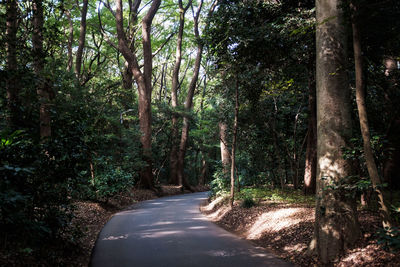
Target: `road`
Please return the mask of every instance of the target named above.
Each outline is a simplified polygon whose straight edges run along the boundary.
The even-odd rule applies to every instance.
[[[294,266],[278,259],[263,248],[256,247],[251,243],[236,236],[215,225],[199,212],[199,203],[207,198],[207,192],[201,192],[192,194],[181,195],[156,199],[135,204],[128,210],[115,214],[100,233],[92,254],[90,266],[95,267],[127,266],[138,267],[211,267],[216,266],[225,267],[288,266]]]

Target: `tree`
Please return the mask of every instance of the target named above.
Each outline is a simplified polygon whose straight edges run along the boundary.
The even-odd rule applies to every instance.
[[[184,8],[182,0],[178,0],[179,10],[179,26],[177,39],[176,50],[175,63],[172,76],[171,97],[171,107],[175,110],[178,106],[178,97],[179,75],[182,58],[182,43],[184,31],[185,18],[185,14],[189,7],[191,6],[192,2],[191,0],[188,3]],[[174,114],[172,116],[172,130],[171,135],[172,143],[170,155],[170,173],[169,182],[175,184],[179,184],[177,170],[178,172],[178,149],[177,138],[178,134],[177,127],[178,117],[174,110]]]
[[[344,23],[344,13],[341,7],[344,1],[336,0],[316,0],[316,7],[317,29],[316,34],[317,57],[316,64],[317,112],[317,134],[318,138],[317,155],[318,164],[317,171],[317,199],[314,236],[309,248],[316,252],[324,264],[329,264],[348,247],[356,241],[360,233],[357,217],[355,200],[347,195],[344,191],[334,186],[352,175],[350,162],[344,159],[342,149],[348,146],[352,132],[351,123],[350,91],[347,76],[347,63],[346,31]]]
[[[118,46],[121,53],[124,57],[132,71],[132,73],[138,87],[139,99],[139,113],[140,129],[142,133],[141,140],[144,160],[146,161],[147,165],[141,172],[141,185],[146,188],[154,188],[154,183],[152,169],[151,143],[152,123],[151,105],[152,83],[152,57],[151,36],[150,34],[152,21],[160,5],[161,0],[154,0],[146,14],[142,20],[142,36],[143,58],[143,71],[141,70],[136,53],[131,50],[130,44],[133,40],[127,40],[123,24],[123,15],[122,0],[116,0],[116,15],[115,13],[118,41]],[[136,0],[132,6],[131,4],[131,13],[136,14],[138,10],[141,0]]]
[[[17,42],[18,20],[17,15],[18,11],[17,0],[8,0],[6,3],[6,12],[7,16],[6,23],[6,54],[7,52],[6,63],[7,77],[6,81],[7,101],[7,105],[9,114],[7,117],[7,119],[11,128],[16,128],[20,123],[18,111],[19,107],[18,100],[18,94],[19,90],[18,85],[18,79],[17,72],[18,74],[17,49]]]
[[[80,79],[81,74],[82,60],[83,50],[85,46],[86,32],[86,20],[88,5],[88,0],[83,0],[83,4],[81,12],[81,21],[80,28],[79,43],[78,48],[76,53],[75,70],[75,74],[78,80]]]
[[[43,25],[44,21],[43,16],[43,4],[42,0],[35,0],[33,3],[33,24],[32,45],[33,43],[34,70],[37,77],[37,93],[39,98],[40,106],[40,136],[43,140],[51,137],[51,119],[50,106],[51,94],[52,96],[50,85],[47,83],[43,74],[45,63],[45,55],[43,47]]]
[[[367,167],[370,178],[372,182],[373,188],[377,194],[379,200],[380,212],[382,219],[383,227],[391,228],[393,224],[388,206],[386,203],[386,198],[383,193],[382,188],[382,184],[375,161],[372,148],[371,147],[371,136],[369,128],[368,118],[366,105],[365,94],[366,85],[363,71],[364,69],[363,64],[363,60],[360,27],[358,19],[359,13],[359,8],[358,4],[354,2],[350,4],[352,11],[352,20],[353,44],[355,68],[356,80],[356,99],[361,132],[363,141],[364,153]]]

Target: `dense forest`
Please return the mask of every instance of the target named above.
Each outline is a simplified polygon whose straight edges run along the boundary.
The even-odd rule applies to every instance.
[[[400,195],[400,20],[400,2],[395,0],[304,0],[296,1],[262,0],[153,0],[149,1],[67,0],[2,0],[0,11],[0,248],[32,257],[41,253],[42,243],[74,242],[78,230],[70,227],[74,212],[74,202],[78,200],[104,201],[133,187],[147,188],[162,196],[161,184],[172,184],[193,192],[197,185],[209,185],[213,196],[228,192],[231,205],[242,188],[269,188],[315,196],[315,231],[309,249],[327,265],[360,237],[356,211],[363,206],[381,215],[380,236],[386,245],[399,249]]]

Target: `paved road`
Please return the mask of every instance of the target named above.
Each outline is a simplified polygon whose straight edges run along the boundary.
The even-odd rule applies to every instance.
[[[125,266],[140,267],[193,267],[197,266],[206,267],[228,267],[287,266],[293,266],[276,258],[264,249],[255,247],[248,241],[241,239],[210,222],[198,211],[199,203],[207,198],[207,192],[197,193],[168,197],[142,202],[133,206],[128,210],[118,213],[106,224],[99,236],[92,254],[91,267],[116,266],[121,267]]]

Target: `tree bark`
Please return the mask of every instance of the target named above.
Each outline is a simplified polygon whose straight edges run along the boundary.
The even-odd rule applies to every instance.
[[[144,63],[142,72],[140,68],[136,54],[131,50],[125,35],[123,23],[122,0],[116,0],[116,22],[118,41],[118,48],[131,68],[133,76],[138,87],[139,101],[139,119],[140,129],[142,133],[141,139],[143,160],[148,164],[140,173],[140,183],[142,187],[154,189],[154,182],[152,170],[151,139],[152,125],[151,102],[152,85],[151,81],[152,67],[152,56],[150,32],[152,21],[160,5],[161,0],[154,0],[146,14],[142,20],[142,36],[143,58]]]
[[[365,80],[363,74],[363,61],[360,28],[358,22],[358,7],[352,3],[350,5],[353,13],[352,16],[353,44],[355,65],[356,81],[356,99],[359,117],[360,126],[363,142],[364,154],[369,175],[372,182],[373,188],[377,194],[380,207],[380,214],[382,218],[382,223],[384,228],[393,226],[392,220],[390,215],[390,211],[386,203],[386,198],[382,189],[381,188],[381,182],[371,146],[371,142],[367,112],[365,101]]]
[[[224,122],[219,122],[219,128],[220,142],[221,160],[224,173],[228,173],[228,171],[230,168],[230,155],[227,143],[226,130],[227,132],[227,124]]]
[[[75,70],[75,74],[79,81],[81,74],[82,58],[84,46],[85,46],[86,30],[86,21],[88,5],[88,0],[83,0],[83,6],[81,12],[81,19],[80,30],[79,43],[76,55]]]
[[[193,98],[196,87],[199,74],[200,70],[203,48],[203,44],[200,40],[200,36],[198,26],[200,13],[203,5],[203,0],[201,0],[194,18],[194,28],[195,36],[198,41],[197,50],[193,74],[191,81],[189,85],[188,91],[184,107],[186,112],[190,112],[192,108]],[[184,160],[186,152],[187,143],[189,132],[189,118],[185,115],[183,118],[183,123],[180,142],[178,156],[178,170],[177,172],[179,185],[184,187],[192,191],[192,189],[189,184],[184,173]]]
[[[309,113],[308,125],[307,140],[306,157],[304,179],[304,194],[309,195],[315,194],[316,188],[316,182],[317,160],[317,135],[316,102],[316,93],[315,82],[314,71],[310,71],[309,78],[309,97],[308,101]]]
[[[177,109],[178,103],[178,98],[177,93],[179,85],[179,75],[182,57],[182,43],[184,31],[185,14],[191,3],[190,0],[186,7],[183,6],[182,0],[179,0],[179,28],[178,32],[176,50],[175,63],[173,71],[171,93],[171,105],[173,109]],[[174,110],[172,117],[172,124],[171,139],[172,141],[170,155],[170,172],[169,183],[174,184],[179,184],[177,171],[178,161],[178,131],[177,127],[178,117]]]
[[[72,49],[73,43],[73,30],[74,30],[73,26],[73,22],[71,16],[71,14],[69,10],[66,10],[65,13],[67,17],[69,25],[68,30],[68,38],[67,49],[68,57],[67,70],[70,71],[72,70],[73,64],[73,53]]]
[[[33,0],[33,33],[32,38],[34,62],[34,70],[38,80],[37,89],[37,94],[39,98],[40,106],[40,116],[39,120],[40,124],[40,136],[43,141],[51,136],[51,125],[50,102],[50,89],[48,83],[47,85],[43,76],[43,73],[45,61],[45,56],[43,48],[43,25],[44,21],[43,14],[43,5],[42,0]]]
[[[392,56],[386,56],[384,61],[386,81],[384,85],[385,91],[385,113],[389,115],[389,126],[386,135],[388,142],[385,146],[385,153],[387,156],[383,168],[384,182],[387,183],[392,190],[400,189],[400,165],[397,163],[400,162],[400,141],[398,137],[400,136],[400,122],[399,101],[392,101],[399,98],[396,97],[398,90],[398,86],[399,82],[395,75],[394,75],[397,68],[397,62]]]
[[[7,14],[6,23],[6,60],[7,76],[6,81],[7,101],[8,113],[7,119],[8,123],[11,128],[16,129],[20,125],[20,121],[18,113],[19,107],[18,95],[19,89],[17,73],[18,72],[17,51],[17,42],[18,20],[18,6],[16,0],[8,0],[6,3],[6,16]]]
[[[351,116],[350,93],[347,77],[347,51],[346,42],[347,38],[341,0],[316,0],[317,28],[316,35],[317,59],[316,63],[317,99],[317,157],[318,161],[317,172],[317,193],[315,227],[314,237],[310,245],[310,250],[316,252],[323,264],[330,264],[350,246],[356,241],[360,234],[357,216],[355,199],[348,197],[343,190],[330,188],[329,185],[337,183],[351,174],[351,164],[343,158],[342,148],[347,146],[352,133],[351,124]]]
[[[234,200],[235,180],[235,169],[236,165],[235,159],[236,149],[237,135],[238,121],[239,101],[238,94],[238,90],[239,84],[238,86],[238,81],[236,81],[235,92],[235,109],[234,116],[233,135],[232,140],[231,161],[231,171],[230,176],[231,180],[230,199],[230,206],[233,207]]]

